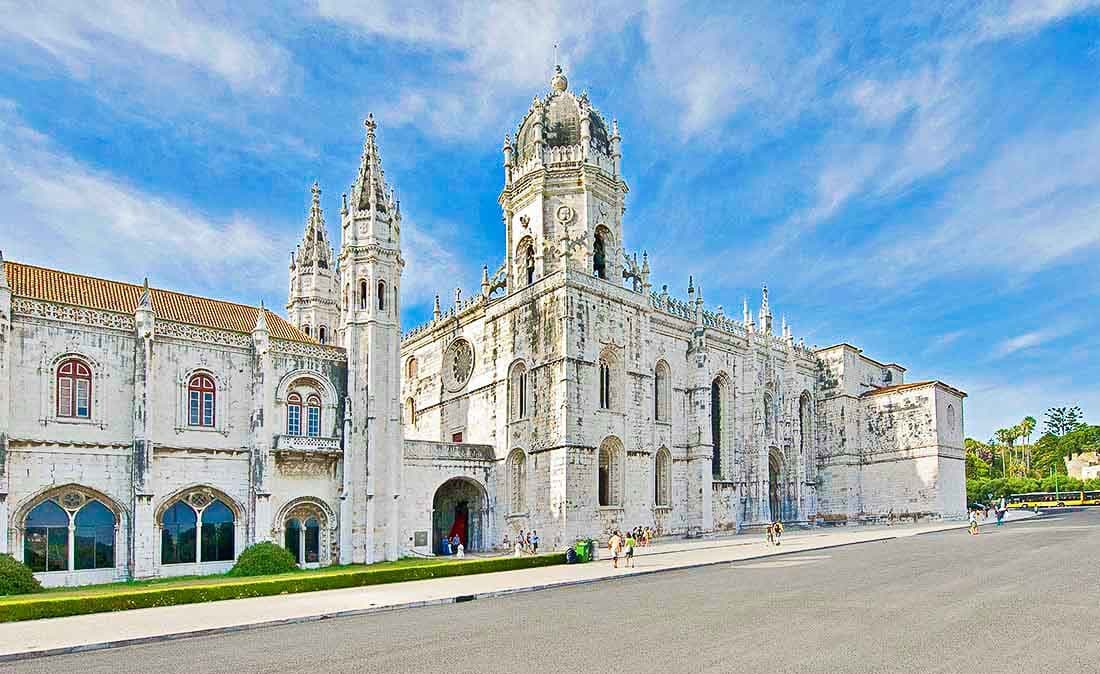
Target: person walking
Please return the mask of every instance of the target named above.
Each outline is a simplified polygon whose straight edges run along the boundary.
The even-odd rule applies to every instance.
[[[775,521],[775,545],[778,546],[780,545],[780,539],[782,535],[783,531],[783,526],[780,520]]]
[[[996,521],[997,526],[1001,526],[1003,524],[1003,520],[1007,510],[1007,506],[1005,498],[1002,496],[1000,500],[997,505],[996,513],[997,523]]]
[[[973,509],[969,511],[968,522],[968,532],[973,536],[978,535],[978,509]]]
[[[769,524],[766,530],[766,542],[771,545],[774,545],[775,541],[775,532],[774,523],[769,523]]]
[[[539,543],[539,538],[536,530],[531,530],[531,546],[532,554],[537,554]]]
[[[634,556],[635,548],[638,544],[633,532],[627,536],[625,543],[625,559],[624,564],[632,568],[634,567]]]
[[[622,543],[622,539],[617,531],[614,531],[609,539],[608,547],[612,558],[613,568],[618,568],[618,561]]]

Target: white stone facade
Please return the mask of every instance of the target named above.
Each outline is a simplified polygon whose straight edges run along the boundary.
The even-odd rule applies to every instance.
[[[537,529],[545,550],[616,528],[650,525],[663,533],[692,535],[770,522],[847,521],[889,513],[955,517],[964,511],[963,393],[938,382],[904,384],[904,367],[873,361],[846,343],[814,352],[795,340],[786,322],[775,327],[766,287],[755,315],[745,301],[739,320],[705,307],[701,289],[689,281],[685,300],[651,287],[648,256],[625,253],[623,215],[628,187],[622,175],[620,134],[581,96],[573,96],[560,70],[503,147],[504,185],[500,198],[508,247],[495,274],[484,268],[481,291],[442,310],[438,296],[433,320],[401,336],[401,210],[384,177],[370,117],[358,176],[342,200],[340,249],[330,247],[316,184],[302,242],[291,257],[286,321],[265,310],[9,263],[0,276],[0,520],[7,523],[0,550],[34,564],[47,585],[224,571],[248,544],[269,539],[291,547],[304,566],[373,561],[438,551],[443,536],[457,535],[471,551],[502,547],[521,530]]]

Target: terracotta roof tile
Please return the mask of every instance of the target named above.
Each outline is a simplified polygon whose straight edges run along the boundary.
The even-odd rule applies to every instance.
[[[4,267],[13,296],[23,297],[132,315],[142,292],[142,286],[39,267],[5,260]],[[160,319],[242,333],[251,333],[256,323],[259,308],[155,288],[149,288],[155,315]],[[311,343],[316,342],[270,310],[264,312],[271,336],[279,339]]]

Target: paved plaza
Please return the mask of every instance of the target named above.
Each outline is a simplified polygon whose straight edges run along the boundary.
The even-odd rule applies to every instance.
[[[1061,513],[984,529],[978,539],[941,524],[792,533],[779,549],[769,548],[755,536],[656,545],[639,558],[636,570],[612,570],[608,562],[279,597],[253,599],[0,625],[0,648],[5,653],[97,643],[97,636],[121,640],[266,621],[308,619],[304,622],[8,663],[16,671],[37,672],[72,667],[71,657],[87,672],[145,671],[144,664],[156,659],[165,671],[428,671],[449,660],[448,671],[505,671],[522,669],[521,655],[555,671],[581,652],[605,669],[611,648],[626,653],[612,671],[678,671],[686,667],[706,671],[926,671],[955,671],[967,659],[961,644],[971,642],[977,654],[1006,663],[1021,641],[1051,644],[1053,662],[1072,667],[1093,645],[1070,645],[1074,625],[1094,624],[1100,614],[1094,585],[1071,579],[1092,577],[1100,544],[1100,511]],[[415,604],[439,605],[318,620],[307,617]],[[1050,605],[1051,617],[1036,622],[1033,606]],[[944,660],[942,665],[922,662],[921,648]],[[740,644],[736,661],[727,661],[731,641]],[[610,576],[625,576],[615,582],[593,582]],[[537,592],[523,591],[555,585],[563,587]],[[899,660],[882,660],[892,652]]]

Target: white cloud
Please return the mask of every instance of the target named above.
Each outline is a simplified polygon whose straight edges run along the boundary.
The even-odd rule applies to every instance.
[[[1016,376],[1009,379],[974,378],[970,373],[962,373],[958,376],[949,376],[945,380],[969,393],[964,405],[964,429],[966,436],[985,441],[990,438],[997,429],[1018,423],[1025,416],[1035,416],[1042,424],[1043,413],[1047,408],[1066,405],[1080,405],[1085,412],[1088,419],[1095,420],[1100,409],[1100,392],[1090,382],[1080,381],[1071,376],[1062,376],[1023,378]]]
[[[607,30],[609,21],[620,27],[635,10],[629,2],[572,0],[565,2],[540,1],[527,3],[502,2],[397,2],[390,0],[358,5],[340,0],[318,0],[317,11],[322,18],[347,26],[372,39],[384,39],[432,54],[442,71],[433,75],[434,83],[408,87],[391,107],[381,111],[383,119],[416,124],[429,132],[454,139],[502,123],[503,111],[497,99],[523,91],[534,93],[547,89],[551,73],[555,42],[560,45],[560,58],[569,75],[570,66],[579,62],[597,45],[606,48],[614,33]]]
[[[97,77],[106,68],[139,73],[148,81],[157,78],[156,58],[173,61],[220,78],[236,89],[265,94],[277,93],[286,74],[288,58],[285,52],[268,40],[248,37],[240,27],[229,27],[225,17],[204,15],[198,10],[186,10],[178,3],[143,3],[92,0],[83,2],[60,2],[18,3],[0,2],[0,12],[5,18],[0,24],[0,39],[11,49],[29,44],[50,54],[79,78]],[[160,82],[162,88],[169,88],[169,82]]]
[[[1027,332],[1013,337],[1002,340],[995,345],[990,354],[992,359],[999,359],[1021,351],[1039,346],[1064,335],[1064,331],[1051,330],[1047,329]]]
[[[0,217],[0,231],[4,231],[5,255],[12,259],[131,281],[148,275],[153,284],[193,292],[214,292],[223,297],[227,291],[241,301],[255,302],[266,293],[281,297],[285,291],[284,252],[291,250],[291,241],[278,236],[245,217],[234,215],[214,219],[163,197],[133,187],[111,175],[90,168],[52,146],[48,139],[22,123],[10,102],[0,101],[0,193],[5,194],[5,207]]]
[[[993,40],[1036,32],[1050,25],[1084,12],[1097,9],[1100,5],[1100,0],[1016,0],[1010,3],[996,3],[992,5],[993,9],[979,18],[979,40]]]

